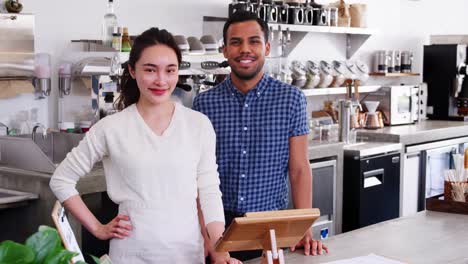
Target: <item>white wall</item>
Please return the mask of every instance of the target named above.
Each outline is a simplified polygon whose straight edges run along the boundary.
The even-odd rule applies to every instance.
[[[368,26],[377,29],[379,33],[371,37],[351,59],[360,59],[371,65],[371,56],[374,51],[380,49],[407,49],[415,52],[415,71],[421,72],[422,47],[430,34],[468,34],[466,27],[468,18],[464,13],[468,8],[468,0],[451,0],[449,6],[440,6],[440,1],[422,0],[418,1],[402,0],[384,1],[374,0],[348,1],[368,3]],[[100,39],[101,20],[106,8],[106,0],[89,0],[73,1],[45,0],[23,0],[24,13],[35,13],[36,25],[36,52],[52,53],[53,58],[54,73],[71,39]],[[189,36],[200,36],[202,32],[202,19],[203,15],[227,17],[227,6],[230,0],[206,0],[202,1],[184,0],[171,1],[167,0],[150,1],[146,0],[116,0],[116,11],[120,25],[128,26],[131,34],[137,34],[151,26],[163,27],[174,33]],[[39,109],[39,121],[54,127],[57,121],[57,76],[53,75],[53,95],[46,100],[38,101],[32,100],[33,96],[28,94],[8,100],[0,100],[0,122],[8,122],[21,110]],[[334,59],[345,60],[345,37],[309,33],[290,55],[290,59]],[[406,77],[408,78],[391,79],[373,78],[372,83],[418,83],[422,77]],[[329,3],[329,0],[318,0],[319,3]],[[181,8],[185,9],[182,16]]]

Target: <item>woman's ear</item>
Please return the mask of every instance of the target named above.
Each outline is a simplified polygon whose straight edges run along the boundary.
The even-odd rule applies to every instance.
[[[128,64],[128,70],[132,78],[135,79],[135,72],[133,68],[132,68],[130,64]]]

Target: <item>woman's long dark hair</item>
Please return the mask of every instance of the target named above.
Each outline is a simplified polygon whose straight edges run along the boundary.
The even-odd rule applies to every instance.
[[[135,69],[135,64],[140,58],[142,53],[145,49],[154,45],[165,45],[174,50],[178,60],[179,65],[180,65],[182,58],[181,52],[171,33],[163,29],[159,29],[154,27],[145,31],[140,35],[135,38],[132,48],[130,52],[129,59],[124,65],[124,71],[121,77],[121,90],[120,95],[116,102],[115,109],[122,110],[138,101],[140,96],[139,88],[135,79],[133,79],[129,72],[128,65],[133,69]]]

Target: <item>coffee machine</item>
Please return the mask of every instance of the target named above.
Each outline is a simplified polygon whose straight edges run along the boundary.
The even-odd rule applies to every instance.
[[[467,52],[467,45],[463,44],[434,44],[424,46],[423,73],[423,80],[428,87],[427,115],[430,119],[441,120],[453,120],[468,121],[468,84]]]

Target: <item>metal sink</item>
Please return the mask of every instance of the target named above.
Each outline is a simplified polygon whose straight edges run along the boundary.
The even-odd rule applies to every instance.
[[[14,136],[0,136],[0,166],[4,166],[47,173],[53,173],[60,162],[65,158],[67,153],[74,147],[75,147],[84,136],[84,134],[64,133],[53,132],[48,134],[46,138],[43,137],[41,133],[36,133],[34,142],[31,134]]]
[[[6,189],[0,188],[0,210],[8,208],[18,207],[19,206],[26,205],[28,201],[35,200],[39,198],[40,197],[36,194],[25,192],[21,192],[13,190]]]

